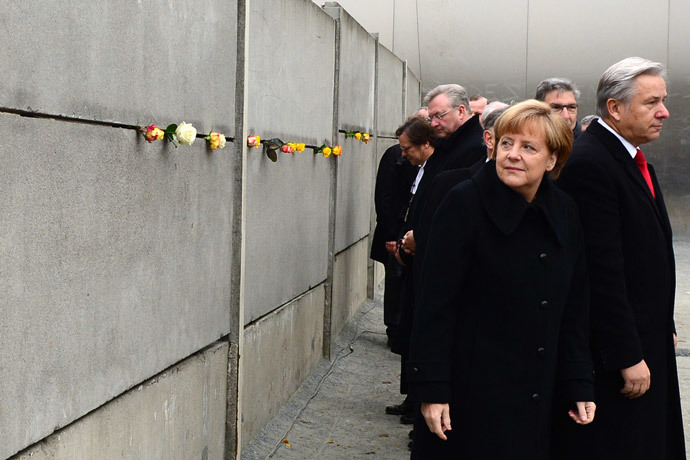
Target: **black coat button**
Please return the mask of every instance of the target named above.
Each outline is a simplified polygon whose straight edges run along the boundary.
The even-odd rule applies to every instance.
[[[538,393],[536,393],[531,396],[532,401],[536,403],[540,401],[541,397]]]
[[[541,262],[545,262],[547,258],[547,254],[545,253],[541,253],[539,256],[539,261]]]
[[[539,347],[537,350],[537,354],[542,357],[545,355],[545,349],[543,347]]]
[[[540,308],[544,310],[548,308],[548,301],[544,300],[540,302]]]
[[[416,367],[414,367],[411,369],[414,374],[415,372],[415,374],[419,372],[419,369]]]

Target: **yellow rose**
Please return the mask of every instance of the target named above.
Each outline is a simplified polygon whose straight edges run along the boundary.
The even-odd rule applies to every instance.
[[[362,136],[363,135],[359,132],[356,132],[354,136],[356,140],[360,140]]]
[[[340,156],[342,151],[342,146],[340,145],[336,145],[333,149],[333,155],[336,156]]]
[[[296,146],[296,151],[298,152],[300,152],[304,151],[305,147],[306,147],[304,143],[298,143]]]
[[[209,142],[209,147],[211,150],[215,150],[219,148],[224,148],[226,144],[226,140],[224,135],[216,132],[213,132],[206,138]]]
[[[329,157],[332,151],[330,147],[324,147],[322,151],[324,157],[327,158]]]
[[[183,121],[178,126],[175,132],[175,137],[180,145],[191,145],[194,141],[196,137],[197,131],[191,124],[188,124]]]
[[[367,144],[370,139],[370,135],[368,133],[364,133],[363,136],[362,141]]]

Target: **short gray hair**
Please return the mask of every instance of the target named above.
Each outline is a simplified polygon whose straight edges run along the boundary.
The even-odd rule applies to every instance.
[[[549,78],[540,82],[538,86],[537,86],[535,98],[540,101],[545,101],[546,95],[553,91],[558,91],[559,94],[566,91],[568,92],[572,92],[576,100],[580,98],[580,92],[571,80],[564,78]]]
[[[448,97],[451,108],[456,108],[462,105],[466,107],[467,111],[470,110],[468,94],[463,86],[456,84],[444,84],[436,87],[427,93],[428,94],[424,97],[423,104],[428,107],[430,101],[439,95],[444,94]]]
[[[594,120],[598,118],[597,115],[588,115],[584,117],[580,120],[581,127],[582,126],[591,124]]]
[[[607,105],[609,99],[620,101],[628,108],[632,99],[637,92],[635,85],[637,77],[644,75],[659,76],[666,79],[666,72],[662,64],[658,62],[654,62],[640,57],[629,57],[610,66],[603,74],[598,84],[596,98],[596,114],[602,118],[609,116]]]
[[[485,130],[491,130],[497,119],[509,106],[508,104],[499,101],[495,101],[488,104],[480,117],[480,119]]]

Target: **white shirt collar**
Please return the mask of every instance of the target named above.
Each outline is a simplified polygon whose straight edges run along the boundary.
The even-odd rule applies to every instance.
[[[625,139],[611,127],[601,118],[598,118],[597,121],[605,128],[615,135],[620,141],[629,153],[634,160],[637,153],[637,147],[633,146],[630,142]]]

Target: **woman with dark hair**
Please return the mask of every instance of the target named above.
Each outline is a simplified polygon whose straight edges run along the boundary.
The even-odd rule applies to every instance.
[[[570,418],[576,424],[589,424],[594,418],[592,367],[588,345],[588,285],[582,232],[574,202],[547,179],[558,175],[571,150],[573,134],[566,121],[541,102],[529,100],[508,108],[495,124],[495,146],[491,160],[471,178],[450,191],[435,214],[427,242],[415,312],[407,371],[410,395],[422,405],[415,421],[413,459],[461,458],[466,459],[548,459],[552,408],[556,402],[567,401],[570,409],[552,416]]]

